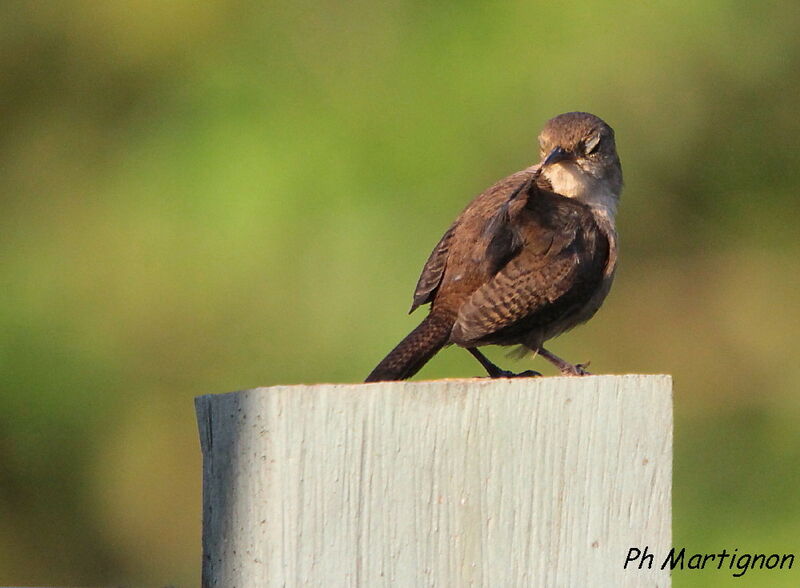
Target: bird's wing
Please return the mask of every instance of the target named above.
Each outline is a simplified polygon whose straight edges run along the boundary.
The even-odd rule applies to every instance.
[[[534,184],[527,192],[509,200],[509,210],[497,213],[506,216],[493,219],[487,226],[495,224],[487,255],[496,265],[496,271],[491,279],[475,291],[460,309],[453,332],[454,341],[461,342],[475,341],[508,327],[554,304],[578,284],[591,278],[597,271],[597,264],[593,258],[595,245],[585,240],[593,240],[599,236],[589,210],[584,206],[571,200],[539,189]],[[524,206],[515,203],[525,196]]]
[[[419,306],[426,303],[431,302],[441,282],[444,272],[446,266],[450,243],[455,229],[458,223],[457,219],[442,237],[431,253],[423,269],[415,289],[412,306],[409,313],[413,312]]]
[[[444,276],[450,251],[452,239],[464,215],[470,212],[469,206],[454,222],[440,240],[430,255],[423,268],[414,293],[412,306],[409,312],[412,312],[421,305],[433,301]],[[470,206],[499,198],[512,198],[538,168],[537,165],[508,176],[486,190],[473,201]]]

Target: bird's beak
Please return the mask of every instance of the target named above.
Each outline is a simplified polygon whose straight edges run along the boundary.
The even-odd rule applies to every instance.
[[[570,160],[573,158],[573,154],[571,152],[567,151],[560,147],[556,147],[549,153],[542,163],[541,167],[543,168],[566,160]]]

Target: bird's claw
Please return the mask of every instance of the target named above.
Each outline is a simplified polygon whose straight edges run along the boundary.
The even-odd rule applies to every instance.
[[[517,378],[536,377],[540,377],[542,374],[533,370],[527,370],[523,372],[519,373],[515,373],[510,371],[501,369],[489,376],[489,377],[493,379],[502,378]]]
[[[589,366],[590,362],[588,361],[584,363],[572,365],[573,364],[568,364],[561,368],[561,374],[564,376],[583,376],[592,375],[586,368]]]

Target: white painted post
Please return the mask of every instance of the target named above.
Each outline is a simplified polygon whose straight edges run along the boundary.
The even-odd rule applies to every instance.
[[[456,380],[345,385],[279,386],[198,398],[196,403],[203,456],[203,586],[231,588],[296,586],[343,587],[669,587],[670,572],[659,568],[671,544],[672,401],[670,376],[629,376],[494,380]],[[623,568],[630,547],[645,548],[656,555],[652,569]]]

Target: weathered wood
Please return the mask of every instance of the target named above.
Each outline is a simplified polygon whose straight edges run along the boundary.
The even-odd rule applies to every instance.
[[[345,385],[281,386],[198,398],[196,403],[204,463],[203,585],[231,588],[286,586],[441,587],[574,587],[670,586],[669,570],[622,569],[629,548],[649,546],[650,553],[667,554],[671,540],[672,403],[669,376],[631,376],[500,380],[473,380]]]

